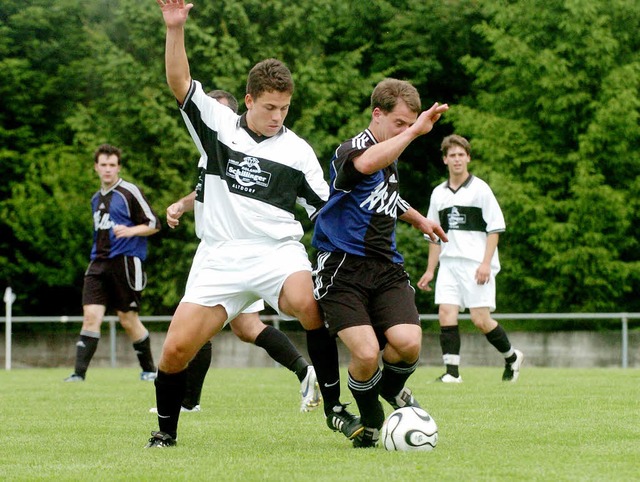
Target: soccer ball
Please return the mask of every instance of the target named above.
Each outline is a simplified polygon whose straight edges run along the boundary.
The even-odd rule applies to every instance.
[[[427,412],[420,408],[416,407],[404,407],[396,410],[389,415],[384,422],[381,431],[381,441],[384,448],[389,451],[431,451],[436,446],[438,439],[438,431],[437,426],[434,420]]]

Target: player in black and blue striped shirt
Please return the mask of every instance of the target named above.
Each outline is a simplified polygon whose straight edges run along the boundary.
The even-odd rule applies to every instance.
[[[142,369],[141,380],[150,381],[156,378],[156,369],[150,347],[149,333],[140,320],[138,314],[142,293],[147,281],[143,266],[147,253],[147,237],[159,231],[160,221],[141,191],[137,186],[120,178],[121,152],[119,148],[103,143],[94,154],[94,168],[101,180],[101,189],[94,194],[91,201],[93,215],[94,237],[89,266],[85,274],[82,299],[84,320],[79,338],[76,344],[75,372],[64,380],[68,382],[84,381],[89,364],[96,350],[100,337],[100,327],[107,309],[115,310],[123,327],[132,342]]]
[[[429,132],[448,106],[436,104],[422,114],[419,93],[409,83],[394,79],[386,79],[377,85],[371,97],[372,117],[368,129],[338,146],[330,166],[330,198],[316,218],[313,244],[318,250],[314,293],[323,311],[325,323],[331,334],[339,336],[351,353],[348,384],[360,411],[363,430],[354,440],[354,447],[371,447],[376,445],[384,418],[379,394],[394,408],[419,405],[405,383],[417,366],[420,354],[422,333],[415,301],[415,292],[403,267],[403,259],[396,247],[395,232],[398,217],[431,237],[447,238],[438,224],[425,218],[399,196],[398,157],[414,139]],[[326,407],[332,404],[331,395],[326,389],[323,394]],[[378,357],[382,349],[383,371],[378,364]]]

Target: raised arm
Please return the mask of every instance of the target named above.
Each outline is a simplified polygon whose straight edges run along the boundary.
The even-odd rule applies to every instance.
[[[189,11],[194,5],[190,3],[185,5],[184,0],[156,0],[161,9],[167,30],[166,35],[165,57],[166,73],[167,81],[175,97],[181,105],[183,103],[190,88],[191,80],[189,65],[184,40],[184,26],[187,20]]]
[[[391,138],[377,144],[369,148],[360,156],[353,161],[355,166],[358,171],[364,174],[371,174],[385,168],[396,160],[413,140],[420,136],[424,135],[431,131],[434,125],[449,108],[447,104],[440,104],[436,102],[427,110],[422,112],[418,117],[415,123],[401,133]]]

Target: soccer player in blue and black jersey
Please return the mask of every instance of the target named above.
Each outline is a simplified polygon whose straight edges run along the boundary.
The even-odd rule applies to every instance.
[[[115,309],[121,324],[132,342],[142,369],[141,380],[150,381],[156,378],[156,370],[150,346],[149,332],[140,321],[138,314],[142,291],[146,285],[147,278],[142,266],[147,254],[147,238],[160,230],[160,221],[140,189],[135,185],[120,178],[121,160],[121,149],[104,143],[94,152],[94,168],[101,180],[101,189],[94,194],[91,200],[94,230],[94,240],[90,258],[91,262],[85,273],[82,298],[83,310],[83,323],[76,347],[75,372],[64,380],[68,382],[80,382],[85,380],[87,369],[96,350],[100,337],[100,327],[107,309]]]
[[[323,311],[326,326],[345,343],[350,353],[348,384],[360,411],[361,421],[364,428],[353,441],[354,447],[374,447],[385,417],[379,395],[395,409],[406,406],[420,406],[404,383],[416,369],[420,356],[422,333],[415,301],[415,292],[403,267],[403,258],[397,250],[395,238],[396,221],[399,217],[435,240],[437,236],[446,241],[446,235],[438,224],[425,218],[399,196],[398,157],[414,139],[429,132],[448,106],[436,103],[422,114],[419,93],[410,83],[394,79],[385,79],[376,86],[371,97],[372,116],[369,127],[337,148],[330,165],[330,197],[316,219],[313,244],[318,250],[314,293]],[[323,393],[326,408],[334,402],[326,389]],[[383,370],[379,368],[378,357],[382,349]]]

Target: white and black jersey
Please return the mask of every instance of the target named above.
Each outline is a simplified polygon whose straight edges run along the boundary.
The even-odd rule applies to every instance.
[[[505,232],[505,221],[499,205],[489,185],[481,179],[469,174],[468,179],[456,190],[451,189],[448,180],[436,187],[432,192],[427,218],[440,223],[447,236],[449,241],[441,244],[440,258],[465,258],[481,263],[484,257],[486,244],[487,234]],[[491,268],[497,271],[500,267],[497,248],[492,257]]]
[[[247,129],[245,117],[236,115],[228,108],[205,94],[200,83],[194,80],[181,108],[181,112],[191,135],[200,153],[199,167],[201,171],[195,206],[196,234],[205,241],[221,241],[267,237],[274,239],[300,239],[303,234],[302,226],[294,217],[296,203],[301,204],[312,219],[328,198],[329,190],[320,165],[311,146],[285,127],[273,137],[261,137]]]

